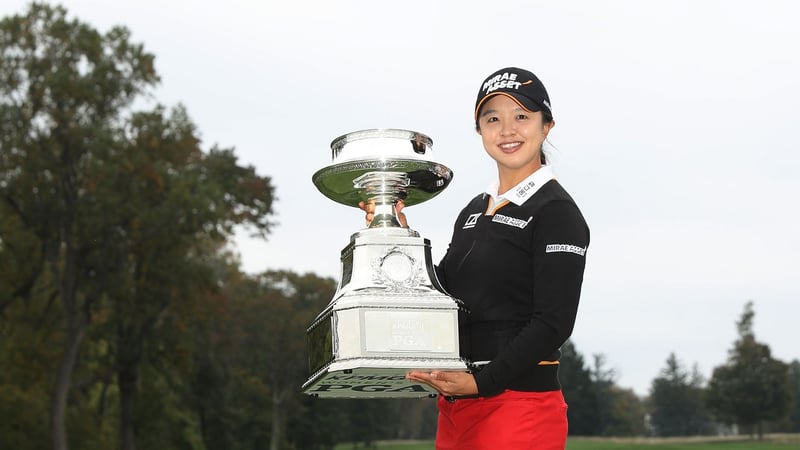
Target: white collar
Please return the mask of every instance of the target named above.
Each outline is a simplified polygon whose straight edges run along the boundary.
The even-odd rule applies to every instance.
[[[545,184],[556,177],[551,165],[542,165],[540,168],[503,194],[498,194],[499,180],[496,180],[487,187],[486,193],[492,196],[495,204],[504,200],[508,200],[516,205],[521,205]]]

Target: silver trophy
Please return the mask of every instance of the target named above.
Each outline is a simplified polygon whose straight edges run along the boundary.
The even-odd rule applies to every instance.
[[[467,370],[467,365],[459,356],[458,318],[460,302],[446,294],[437,279],[432,264],[429,240],[421,237],[416,231],[399,226],[395,205],[399,199],[409,206],[429,200],[446,188],[452,178],[451,170],[433,160],[431,155],[432,139],[420,133],[395,129],[371,129],[346,134],[331,142],[333,163],[313,174],[313,183],[327,198],[355,208],[361,201],[375,203],[375,215],[369,227],[354,233],[341,254],[341,278],[333,299],[308,327],[309,365],[311,375],[302,388],[305,393],[320,397],[383,398],[434,397],[438,393],[428,386],[407,381],[404,374],[412,370]]]

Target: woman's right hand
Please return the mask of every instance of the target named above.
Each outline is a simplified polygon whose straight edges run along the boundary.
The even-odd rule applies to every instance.
[[[365,218],[367,228],[371,223],[374,217],[375,205],[373,201],[368,201],[366,202],[362,201],[357,205],[366,213]],[[404,207],[404,203],[402,200],[398,200],[395,204],[395,209],[397,214],[397,218],[403,228],[408,228],[407,220],[405,215],[402,211]]]

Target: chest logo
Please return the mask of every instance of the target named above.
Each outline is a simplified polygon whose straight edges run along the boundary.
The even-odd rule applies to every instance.
[[[466,221],[462,227],[462,229],[466,229],[473,228],[476,226],[477,221],[481,214],[482,213],[477,213],[469,215]]]

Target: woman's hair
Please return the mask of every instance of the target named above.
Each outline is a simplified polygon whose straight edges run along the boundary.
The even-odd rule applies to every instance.
[[[546,111],[541,111],[543,116],[542,120],[543,124],[548,123],[552,123],[553,119],[552,114]],[[540,150],[540,161],[542,165],[547,164],[546,155],[544,151],[544,141]],[[475,124],[475,128],[478,133],[480,133],[479,119],[476,119]]]

